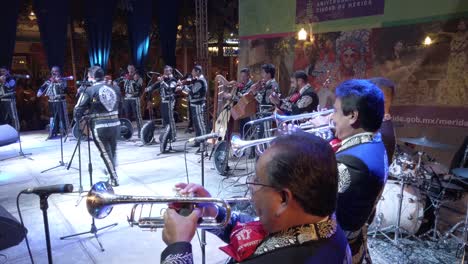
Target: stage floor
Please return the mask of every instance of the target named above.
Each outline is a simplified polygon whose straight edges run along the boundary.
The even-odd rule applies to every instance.
[[[90,230],[91,218],[87,212],[85,198],[80,201],[80,197],[87,195],[76,193],[63,195],[55,194],[50,196],[48,212],[54,263],[159,263],[161,251],[166,247],[161,238],[161,231],[147,232],[135,227],[130,227],[126,220],[132,205],[117,205],[107,218],[95,221],[98,228],[115,222],[119,225],[97,233],[105,251],[101,252],[96,239],[90,234],[63,240],[59,237]],[[115,188],[115,194],[138,195],[174,195],[173,187],[175,183],[187,181],[184,158],[184,142],[194,134],[185,134],[181,128],[178,132],[178,141],[173,145],[174,152],[159,155],[159,145],[142,146],[141,142],[134,136],[130,141],[118,141],[117,157],[118,163],[117,171],[121,185]],[[80,182],[78,170],[61,167],[42,173],[40,172],[59,164],[60,156],[60,138],[45,141],[48,134],[44,131],[22,133],[23,149],[25,153],[32,153],[31,160],[23,158],[16,158],[0,162],[0,203],[6,210],[19,219],[16,207],[16,196],[21,190],[36,186],[69,183],[73,184],[75,191],[79,191]],[[454,254],[454,246],[444,247],[436,251],[421,243],[399,250],[385,241],[377,238],[369,241],[374,246],[370,250],[375,263],[457,263]],[[19,201],[33,254],[36,263],[47,263],[47,256],[42,217],[37,195],[23,195]],[[245,182],[245,175],[253,169],[253,162],[241,160],[234,171],[235,177],[220,176],[215,169],[212,161],[205,159],[205,184],[213,196],[221,197],[244,196],[245,188],[234,185]],[[30,263],[25,241],[18,245],[0,252],[0,263]],[[208,263],[224,263],[228,257],[217,248],[224,243],[208,232],[206,252]],[[196,148],[189,147],[186,155],[190,182],[201,183],[200,155],[195,154]],[[91,154],[93,182],[107,180],[99,153],[91,141]],[[87,145],[84,141],[81,146],[82,164],[82,183],[84,192],[89,190],[88,155]],[[63,160],[68,164],[76,144],[76,140],[69,138],[63,145]],[[0,148],[0,160],[15,155],[19,152],[18,143]],[[197,236],[192,241],[195,263],[201,263],[201,253]],[[78,167],[78,157],[74,158],[72,167]]]

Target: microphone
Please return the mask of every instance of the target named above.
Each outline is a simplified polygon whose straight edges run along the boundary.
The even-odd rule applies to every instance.
[[[217,138],[220,136],[216,133],[209,133],[211,134],[207,134],[200,136],[191,138],[186,142],[193,142],[200,143],[206,141],[208,139]]]
[[[152,74],[161,75],[159,72],[149,71],[146,73]]]
[[[71,184],[57,184],[55,185],[43,186],[31,188],[26,189],[22,191],[22,193],[31,194],[43,195],[47,195],[57,193],[69,193],[73,191],[73,185]]]

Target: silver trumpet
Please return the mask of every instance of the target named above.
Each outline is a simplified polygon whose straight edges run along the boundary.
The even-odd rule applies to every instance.
[[[132,209],[130,215],[127,220],[131,226],[137,226],[141,228],[153,230],[164,226],[164,219],[160,216],[156,217],[152,216],[145,217],[141,217],[142,208],[143,204],[166,204],[171,203],[184,204],[195,207],[201,208],[209,204],[216,204],[220,205],[226,209],[226,217],[219,222],[214,217],[203,217],[198,227],[204,229],[224,228],[229,222],[231,214],[231,208],[230,204],[241,202],[249,202],[250,198],[239,198],[225,199],[206,197],[181,197],[159,196],[141,196],[119,195],[115,195],[113,189],[109,183],[105,182],[97,182],[88,193],[86,203],[88,212],[96,219],[100,219],[104,218],[110,214],[114,205],[125,204],[135,204]],[[137,220],[138,208],[141,205],[139,218]]]
[[[231,140],[231,148],[234,156],[238,157],[242,156],[245,149],[255,146],[256,148],[256,153],[259,155],[263,154],[264,148],[261,148],[263,145],[270,142],[276,138],[276,136],[254,140],[241,140],[238,136],[234,135]],[[310,124],[302,124],[297,127],[307,133],[312,133],[328,141],[334,137],[332,130],[334,128],[331,122],[329,124],[324,126],[316,127]]]
[[[334,109],[330,109],[328,110],[324,110],[316,112],[300,114],[298,115],[281,115],[275,112],[273,115],[258,119],[250,121],[246,124],[252,125],[275,120],[277,124],[278,125],[279,125],[285,122],[292,121],[296,121],[306,119],[312,119],[321,116],[325,116],[334,113]]]

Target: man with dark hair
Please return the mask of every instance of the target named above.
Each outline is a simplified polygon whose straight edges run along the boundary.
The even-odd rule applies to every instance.
[[[307,74],[303,71],[297,71],[294,73],[294,77],[296,84],[296,89],[287,97],[281,100],[277,93],[273,93],[270,97],[270,101],[276,106],[276,108],[288,115],[296,115],[304,113],[309,113],[317,110],[317,108],[319,101],[318,97],[311,85],[308,82],[308,78]]]
[[[142,137],[141,136],[142,121],[141,108],[140,96],[142,91],[143,84],[143,80],[139,74],[138,74],[134,65],[128,65],[127,70],[129,71],[125,76],[124,87],[125,95],[123,105],[123,115],[131,121],[134,117],[136,120],[138,132],[138,138]]]
[[[244,214],[232,213],[229,225],[222,230],[212,231],[230,245],[220,248],[232,257],[231,262],[250,263],[349,263],[351,257],[346,239],[334,216],[336,205],[338,182],[338,176],[334,152],[326,141],[311,134],[300,132],[278,137],[256,162],[256,174],[247,181],[253,205],[260,221],[251,223],[252,218]],[[190,242],[195,232],[200,211],[196,209],[187,217],[182,216],[172,209],[168,209],[165,214],[165,226],[163,232],[163,239],[168,246],[161,254],[161,263],[193,263]],[[179,184],[175,187],[182,188],[181,194],[193,194],[200,197],[209,197],[207,190],[197,184]],[[204,208],[204,216],[214,216],[218,219],[224,218],[226,211],[222,207],[208,206]]]
[[[258,101],[257,117],[261,118],[272,114],[274,107],[273,103],[270,100],[270,96],[274,93],[279,93],[280,89],[278,84],[275,79],[275,66],[271,64],[265,64],[260,68],[262,68],[261,73],[262,80],[251,87],[251,92],[255,95],[255,99]],[[257,131],[257,137],[260,138],[268,137],[272,136],[271,131],[271,121],[267,121],[260,124],[260,127]]]
[[[44,95],[48,96],[50,119],[49,134],[47,139],[50,139],[54,137],[59,133],[63,136],[68,134],[69,127],[69,123],[67,105],[65,96],[67,88],[67,79],[61,77],[61,72],[59,66],[53,66],[51,69],[51,76],[39,89],[37,93],[37,97]]]
[[[19,119],[17,111],[16,102],[16,94],[15,90],[16,86],[16,82],[14,78],[10,74],[9,70],[3,65],[0,69],[0,124],[9,124],[13,127],[19,132],[20,130],[20,126]]]
[[[183,88],[189,95],[190,106],[190,110],[194,123],[195,128],[196,136],[200,136],[208,133],[207,131],[205,117],[206,99],[206,95],[208,88],[208,84],[203,74],[201,65],[196,65],[192,70],[192,78],[194,79],[193,84],[187,85]],[[199,147],[200,143],[196,143],[194,147]],[[200,152],[199,148],[196,153]]]
[[[335,124],[336,130],[335,136],[342,141],[336,155],[338,163],[339,177],[339,184],[337,206],[337,220],[345,232],[353,255],[353,263],[361,263],[365,259],[370,260],[367,250],[367,222],[371,222],[371,216],[385,185],[387,179],[388,165],[386,152],[379,131],[384,114],[384,99],[383,94],[378,87],[368,80],[351,79],[342,83],[336,88],[335,112],[331,117]]]
[[[271,93],[277,93],[280,91],[279,86],[275,78],[275,74],[276,70],[274,64],[264,64],[261,68],[261,75],[262,79],[260,85],[255,85],[252,90],[253,91],[260,106],[265,105],[265,106],[272,105],[270,98]]]
[[[90,87],[87,87],[81,94],[75,107],[74,112],[74,118],[78,124],[82,118],[89,118],[88,120],[95,144],[99,151],[110,176],[109,180],[112,186],[119,186],[118,177],[115,169],[116,161],[116,151],[117,139],[120,133],[120,123],[118,115],[118,110],[120,98],[120,92],[118,88],[108,85],[104,79],[104,72],[100,66],[93,66],[88,71],[88,80],[94,84]],[[89,112],[85,117],[85,111]]]
[[[164,72],[163,76],[159,76],[157,82],[153,85],[146,88],[146,92],[150,94],[155,90],[159,90],[160,95],[161,99],[161,113],[163,120],[163,126],[165,127],[169,124],[171,131],[171,140],[173,143],[176,139],[176,126],[174,118],[175,97],[175,93],[177,85],[177,79],[173,75],[173,68],[167,64],[164,68]]]

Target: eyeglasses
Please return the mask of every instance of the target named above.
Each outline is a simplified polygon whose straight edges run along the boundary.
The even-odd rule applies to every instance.
[[[253,175],[251,175],[246,179],[246,183],[245,183],[248,187],[250,194],[252,195],[256,192],[263,187],[267,187],[271,188],[276,189],[276,187],[271,185],[259,183],[257,178]],[[253,186],[260,186],[258,189],[257,187],[255,191],[253,187]]]

